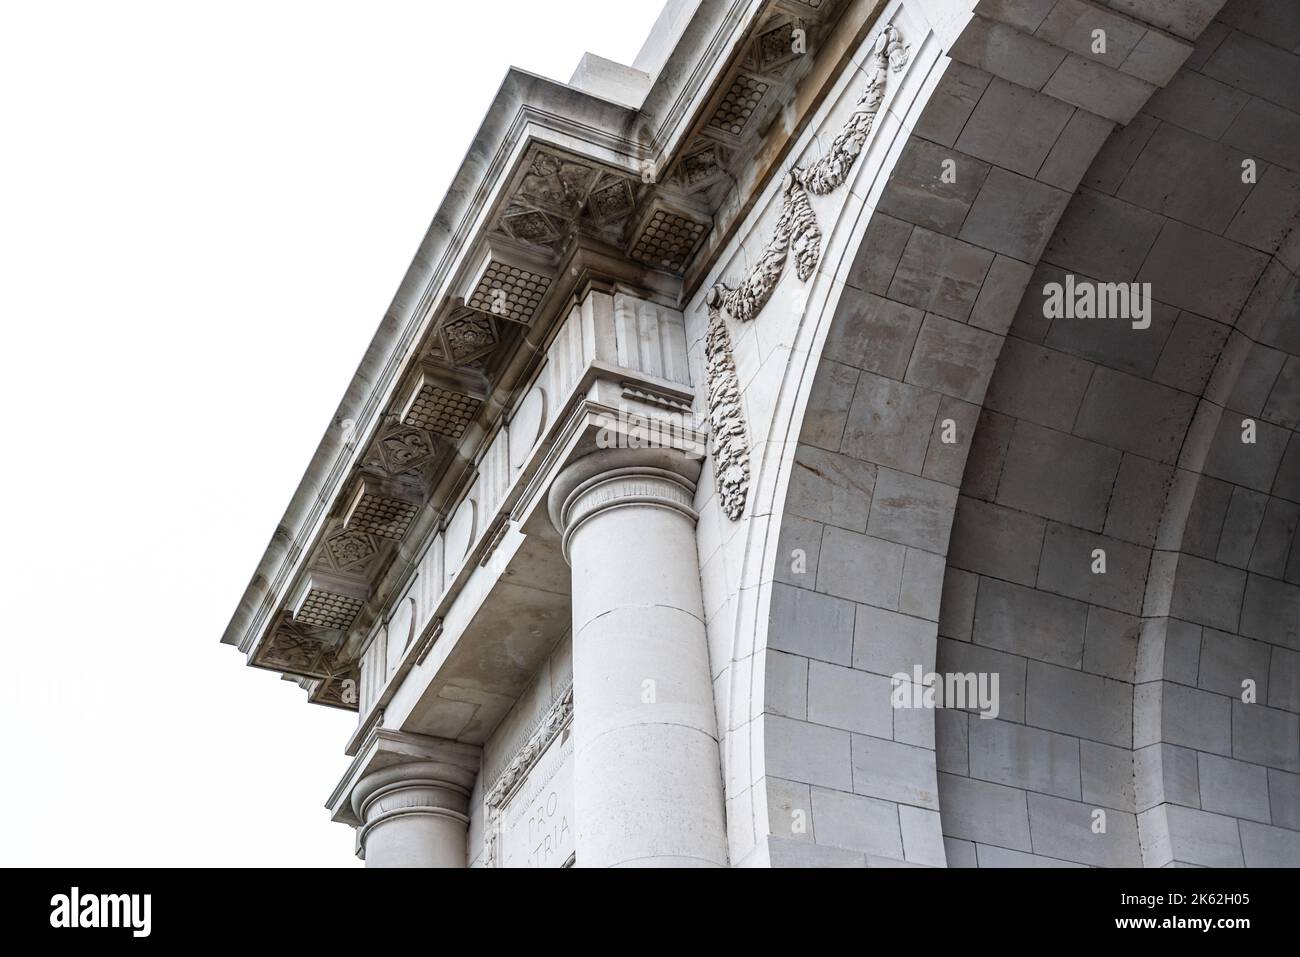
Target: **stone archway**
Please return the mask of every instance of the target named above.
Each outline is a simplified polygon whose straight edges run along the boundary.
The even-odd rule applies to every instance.
[[[993,723],[940,711],[937,732],[941,800],[950,864],[1259,865],[1300,863],[1295,771],[1300,771],[1296,621],[1300,620],[1300,566],[1290,566],[1300,489],[1296,347],[1300,342],[1294,272],[1300,199],[1297,157],[1263,149],[1250,119],[1254,110],[1277,111],[1276,98],[1300,105],[1300,86],[1265,85],[1244,66],[1246,57],[1267,59],[1278,34],[1261,26],[1278,5],[1238,3],[1227,10],[1167,88],[1104,146],[1062,217],[1015,316],[986,397],[955,517],[940,627],[939,671],[992,666],[1024,678],[1012,713]],[[1101,282],[1150,283],[1155,301],[1146,330],[1122,321],[1043,317],[1043,288],[1068,274]],[[1246,161],[1256,164],[1256,182],[1242,182]],[[1093,568],[1098,548],[1106,558],[1104,574]],[[1252,702],[1242,701],[1243,681],[1254,689]],[[1103,833],[1092,826],[1100,810],[1106,815]],[[1212,115],[1219,97],[1234,104]]]
[[[1296,859],[1295,636],[1300,586],[1288,580],[1300,465],[1291,377],[1278,379],[1296,354],[1296,273],[1294,147],[1268,130],[1300,128],[1250,66],[1295,23],[1270,2],[1234,3],[1212,24],[1218,2],[1182,4],[1172,16],[1141,0],[1099,6],[1069,2],[947,4],[921,3],[933,43],[947,53],[868,153],[856,193],[862,204],[840,214],[844,238],[800,333],[783,340],[790,372],[766,387],[789,424],[758,435],[753,519],[726,547],[746,571],[722,632],[734,639],[719,701],[733,862],[833,864],[1192,863],[1209,840],[1216,862],[1230,862],[1223,819],[1238,823],[1245,864]],[[1150,328],[1042,320],[1042,286],[1065,272],[1103,282],[1152,282],[1156,304]],[[1001,715],[989,721],[957,711],[889,708],[889,675],[914,668],[1001,674]],[[1268,647],[1268,698],[1236,724],[1227,691],[1242,657],[1259,674],[1259,643]],[[1253,415],[1272,466],[1239,466],[1226,450],[1244,415]],[[1251,152],[1262,174],[1229,211],[1218,176],[1240,177],[1237,152]],[[1194,625],[1219,670],[1187,684],[1185,625]],[[1228,738],[1183,716],[1204,693],[1226,701]],[[1239,579],[1242,588],[1232,629],[1196,606]],[[1188,156],[1214,162],[1162,194],[1158,164]],[[1086,54],[1096,21],[1128,45],[1112,62]],[[1223,562],[1198,531],[1233,510],[1235,525]],[[1187,750],[1220,784],[1187,791]],[[1249,764],[1250,794],[1231,794],[1236,763]],[[1090,572],[1095,547],[1106,549],[1106,575]],[[1102,840],[1092,829],[1097,809],[1107,812]]]

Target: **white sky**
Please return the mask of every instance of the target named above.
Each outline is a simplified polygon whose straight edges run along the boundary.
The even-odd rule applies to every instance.
[[[0,6],[0,395],[8,421],[0,493],[6,547],[0,549],[4,666],[0,863],[16,865],[355,865],[352,829],[330,823],[322,804],[347,765],[342,750],[355,716],[308,704],[300,688],[251,667],[220,636],[509,64],[565,81],[585,49],[629,64],[662,6],[661,0],[483,0],[479,2],[43,2]]]

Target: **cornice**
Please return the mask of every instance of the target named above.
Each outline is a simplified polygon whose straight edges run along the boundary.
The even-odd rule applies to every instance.
[[[705,174],[699,187],[675,166],[717,138],[705,126],[718,101],[720,83],[732,82],[737,70],[775,70],[790,83],[805,67],[785,62],[763,64],[756,33],[814,9],[802,0],[702,0],[638,112],[594,94],[518,70],[509,70],[426,235],[222,639],[256,655],[290,594],[311,596],[303,574],[319,557],[326,536],[338,536],[338,499],[349,491],[382,430],[395,428],[393,408],[437,331],[460,301],[450,299],[488,243],[517,241],[500,233],[540,149],[601,171],[587,186],[594,191],[623,181],[631,203],[615,238],[621,244],[654,224],[662,237],[666,226],[690,236],[692,222],[704,222],[703,237],[713,229],[709,210],[735,181]],[[375,542],[381,577],[370,581],[370,599],[344,633],[336,651],[350,661],[395,588],[409,577],[429,538],[446,522],[456,501],[473,481],[479,458],[543,355],[552,330],[546,317],[564,313],[575,286],[597,275],[619,275],[637,255],[655,257],[654,266],[632,264],[637,274],[624,277],[663,301],[679,306],[684,294],[680,279],[698,248],[679,238],[671,249],[601,248],[601,241],[572,243],[562,235],[557,241],[568,248],[556,263],[557,281],[542,304],[546,314],[521,330],[511,327],[514,344],[483,397],[483,410],[470,434],[450,445],[436,442],[426,499],[400,540]],[[664,181],[639,179],[647,158],[667,175]],[[837,0],[823,0],[820,16],[841,6]]]
[[[221,641],[248,652],[265,625],[266,617],[275,611],[301,556],[312,548],[336,496],[338,487],[350,474],[357,457],[372,437],[415,344],[427,333],[432,305],[471,245],[469,238],[499,188],[510,156],[528,145],[549,122],[553,133],[571,135],[613,151],[620,148],[630,155],[636,145],[626,137],[608,134],[597,124],[582,124],[530,100],[542,100],[538,92],[563,95],[595,106],[614,128],[629,128],[631,110],[547,79],[512,68],[507,75],[471,147],[329,426]],[[510,120],[498,134],[498,115],[514,110]],[[483,165],[472,162],[481,152],[491,152],[492,159]],[[471,192],[465,185],[475,171],[477,183]],[[453,218],[458,223],[453,230],[443,225]],[[495,148],[484,149],[489,138],[497,141]]]

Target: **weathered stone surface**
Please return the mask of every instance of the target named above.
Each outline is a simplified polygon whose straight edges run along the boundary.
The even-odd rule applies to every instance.
[[[769,646],[795,655],[846,665],[852,660],[854,609],[852,602],[804,589],[778,584],[773,587]]]
[[[1087,171],[1092,157],[1102,146],[1115,128],[1115,123],[1086,110],[1076,110],[1072,116],[1037,174],[1038,179],[1058,188],[1072,192],[1077,189]]]
[[[1119,199],[1214,233],[1222,233],[1228,226],[1237,210],[1252,192],[1252,185],[1242,182],[1241,170],[1244,154],[1171,124],[1162,124],[1148,141],[1117,194]]]
[[[1300,113],[1300,57],[1260,39],[1238,31],[1228,36],[1205,65],[1203,72],[1212,77],[1244,91],[1269,100],[1295,113]]]
[[[1005,24],[977,17],[964,31],[949,53],[954,59],[1030,89],[1039,90],[1047,83],[1065,56],[1065,52],[1048,43],[1028,36]]]
[[[959,502],[949,554],[950,567],[967,570],[1026,585],[1033,585],[1037,578],[1038,565],[1046,523],[1043,519],[1012,509],[963,497]]]
[[[897,605],[906,548],[901,545],[870,536],[829,527],[824,535],[818,571],[817,588],[824,593],[893,610]]]
[[[1033,271],[1028,265],[1010,257],[997,255],[990,267],[969,318],[970,324],[1000,335],[1005,334],[1009,328]]]
[[[882,296],[887,294],[891,280],[913,229],[913,225],[876,212],[872,217],[858,253],[845,281],[849,287],[875,293]],[[851,328],[844,332],[853,332]]]
[[[956,143],[956,148],[1002,168],[1031,177],[1036,175],[1073,113],[1070,107],[1061,101],[994,77],[983,94]],[[969,195],[972,200],[978,189],[978,182]]]
[[[903,852],[897,804],[872,798],[815,787],[812,791],[813,818],[820,842],[869,854],[902,859]]]
[[[877,208],[883,214],[952,236],[958,232],[989,170],[989,164],[981,161],[965,144],[953,149],[914,136],[910,138],[898,162]],[[951,161],[951,182],[945,180],[946,161]]]
[[[933,750],[916,747],[855,733],[852,742],[854,782],[853,792],[912,806],[938,810],[938,799],[935,787],[935,759]]]
[[[973,637],[974,642],[1030,658],[1076,668],[1081,666],[1088,609],[1083,603],[987,578],[981,581]]]
[[[1002,339],[997,335],[929,313],[923,323],[907,370],[906,381],[970,403],[982,401],[994,364],[1002,345]]]
[[[846,425],[840,451],[862,461],[918,475],[923,467],[933,423],[940,405],[940,396],[931,391],[864,372],[860,378]]]
[[[1264,254],[1208,232],[1170,220],[1164,226],[1137,276],[1138,282],[1151,282],[1155,296],[1159,299],[1219,321],[1231,323],[1246,300],[1268,260]]]
[[[808,666],[808,719],[814,723],[875,736],[888,737],[892,735],[892,711],[889,700],[890,686],[888,678],[854,669],[813,661]]]
[[[1145,108],[1145,112],[1215,141],[1219,140],[1227,130],[1234,119],[1250,99],[1250,94],[1197,72],[1186,71],[1180,73],[1166,86],[1155,93]]]
[[[1094,832],[1094,808],[1087,804],[1030,792],[1027,797],[1035,851],[1054,858],[1107,867],[1137,867],[1140,863],[1136,816],[1116,810],[1107,811],[1105,832]]]
[[[827,341],[824,354],[835,361],[857,369],[864,369],[888,378],[901,380],[905,373],[924,314],[921,310],[872,294],[846,287],[842,300],[846,321],[835,324]]]
[[[1126,748],[1108,746],[1085,740],[1080,742],[1081,782],[1082,800],[1089,803],[1132,813],[1135,809],[1134,762],[1133,752]]]
[[[996,499],[998,503],[1046,518],[1067,522],[1080,527],[1100,530],[1105,520],[1107,503],[1120,464],[1121,454],[1111,448],[1022,421],[1016,427],[1008,453]]]
[[[917,135],[946,146],[954,145],[984,91],[992,78],[990,74],[954,59],[948,66],[939,85],[918,122],[915,131]]]
[[[1176,463],[1181,443],[1196,407],[1195,397],[1113,370],[1101,368],[1094,375],[1083,401],[1075,427],[1076,434],[1111,447],[1170,464]]]
[[[834,451],[839,448],[853,395],[860,371],[854,367],[824,359],[819,366],[800,438],[802,442],[822,449]]]
[[[853,667],[881,675],[890,676],[900,672],[911,675],[914,667],[919,664],[927,671],[935,656],[937,637],[937,623],[904,615],[867,605],[858,605],[854,628]]]
[[[1078,739],[998,720],[973,719],[969,729],[970,776],[983,780],[1079,800],[1081,791],[1079,745]]]
[[[948,774],[939,774],[939,803],[945,836],[988,843],[1023,851],[1031,850],[1028,810],[1025,791]]]
[[[1278,164],[1294,172],[1300,172],[1300,115],[1259,98],[1252,98],[1241,111],[1223,136],[1222,141],[1252,156],[1256,156],[1268,162]]]
[[[918,227],[911,234],[889,288],[888,297],[949,318],[964,321],[970,313],[993,259],[993,253],[985,248]]]
[[[1149,550],[1057,523],[1049,523],[1046,530],[1037,586],[1046,591],[1071,597],[1129,614],[1139,614],[1142,609],[1146,572],[1150,559]],[[1105,572],[1099,570],[1104,556]]]
[[[1089,610],[1083,655],[1083,670],[1121,681],[1132,681],[1135,673],[1141,626],[1141,620],[1135,616],[1117,613],[1093,604]]]
[[[1267,823],[1270,816],[1267,768],[1208,754],[1202,754],[1198,756],[1201,806],[1204,810]]]
[[[999,362],[999,370],[990,383],[986,400],[988,408],[1050,428],[1068,432],[1076,418],[1094,368],[1092,364],[1056,351],[1036,346],[1013,337],[1006,340]],[[1032,284],[1029,293],[1034,293]]]
[[[988,174],[961,229],[960,238],[984,248],[1027,262],[1035,262],[1042,255],[1054,228],[1070,197],[1069,193],[994,166]]]
[[[768,772],[788,780],[844,790],[851,789],[850,733],[846,731],[772,715],[764,720]]]
[[[1114,71],[1076,54],[1068,54],[1043,88],[1043,92],[1116,122],[1124,124],[1130,122],[1155,90],[1154,85],[1142,79]]]
[[[1027,662],[1024,658],[968,642],[944,639],[939,642],[938,659],[938,670],[943,673],[998,675],[999,699],[999,718],[1020,723],[1025,720],[1025,697]]]
[[[806,519],[859,531],[866,529],[876,475],[876,467],[858,458],[802,444],[796,453],[790,488],[790,513]]]
[[[890,469],[879,469],[866,532],[877,537],[941,554],[948,552],[948,538],[958,494],[956,487]]]
[[[1232,756],[1241,760],[1293,772],[1300,772],[1300,750],[1296,747],[1300,738],[1300,715],[1255,704],[1246,704],[1239,700],[1232,700]]]
[[[1132,687],[1125,683],[1081,673],[1070,669],[1031,660],[1028,664],[1026,722],[1034,726],[1115,746],[1126,746],[1130,744],[1133,732]]]

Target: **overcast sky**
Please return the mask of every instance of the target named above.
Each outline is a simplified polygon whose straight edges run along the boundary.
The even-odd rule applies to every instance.
[[[42,2],[0,6],[0,386],[9,427],[4,437],[2,586],[5,669],[1,863],[21,865],[355,865],[352,829],[330,823],[322,805],[347,765],[342,748],[356,722],[353,714],[310,705],[299,687],[252,668],[219,638],[509,64],[565,81],[585,49],[629,64],[662,6],[661,0],[481,0],[477,2]]]

